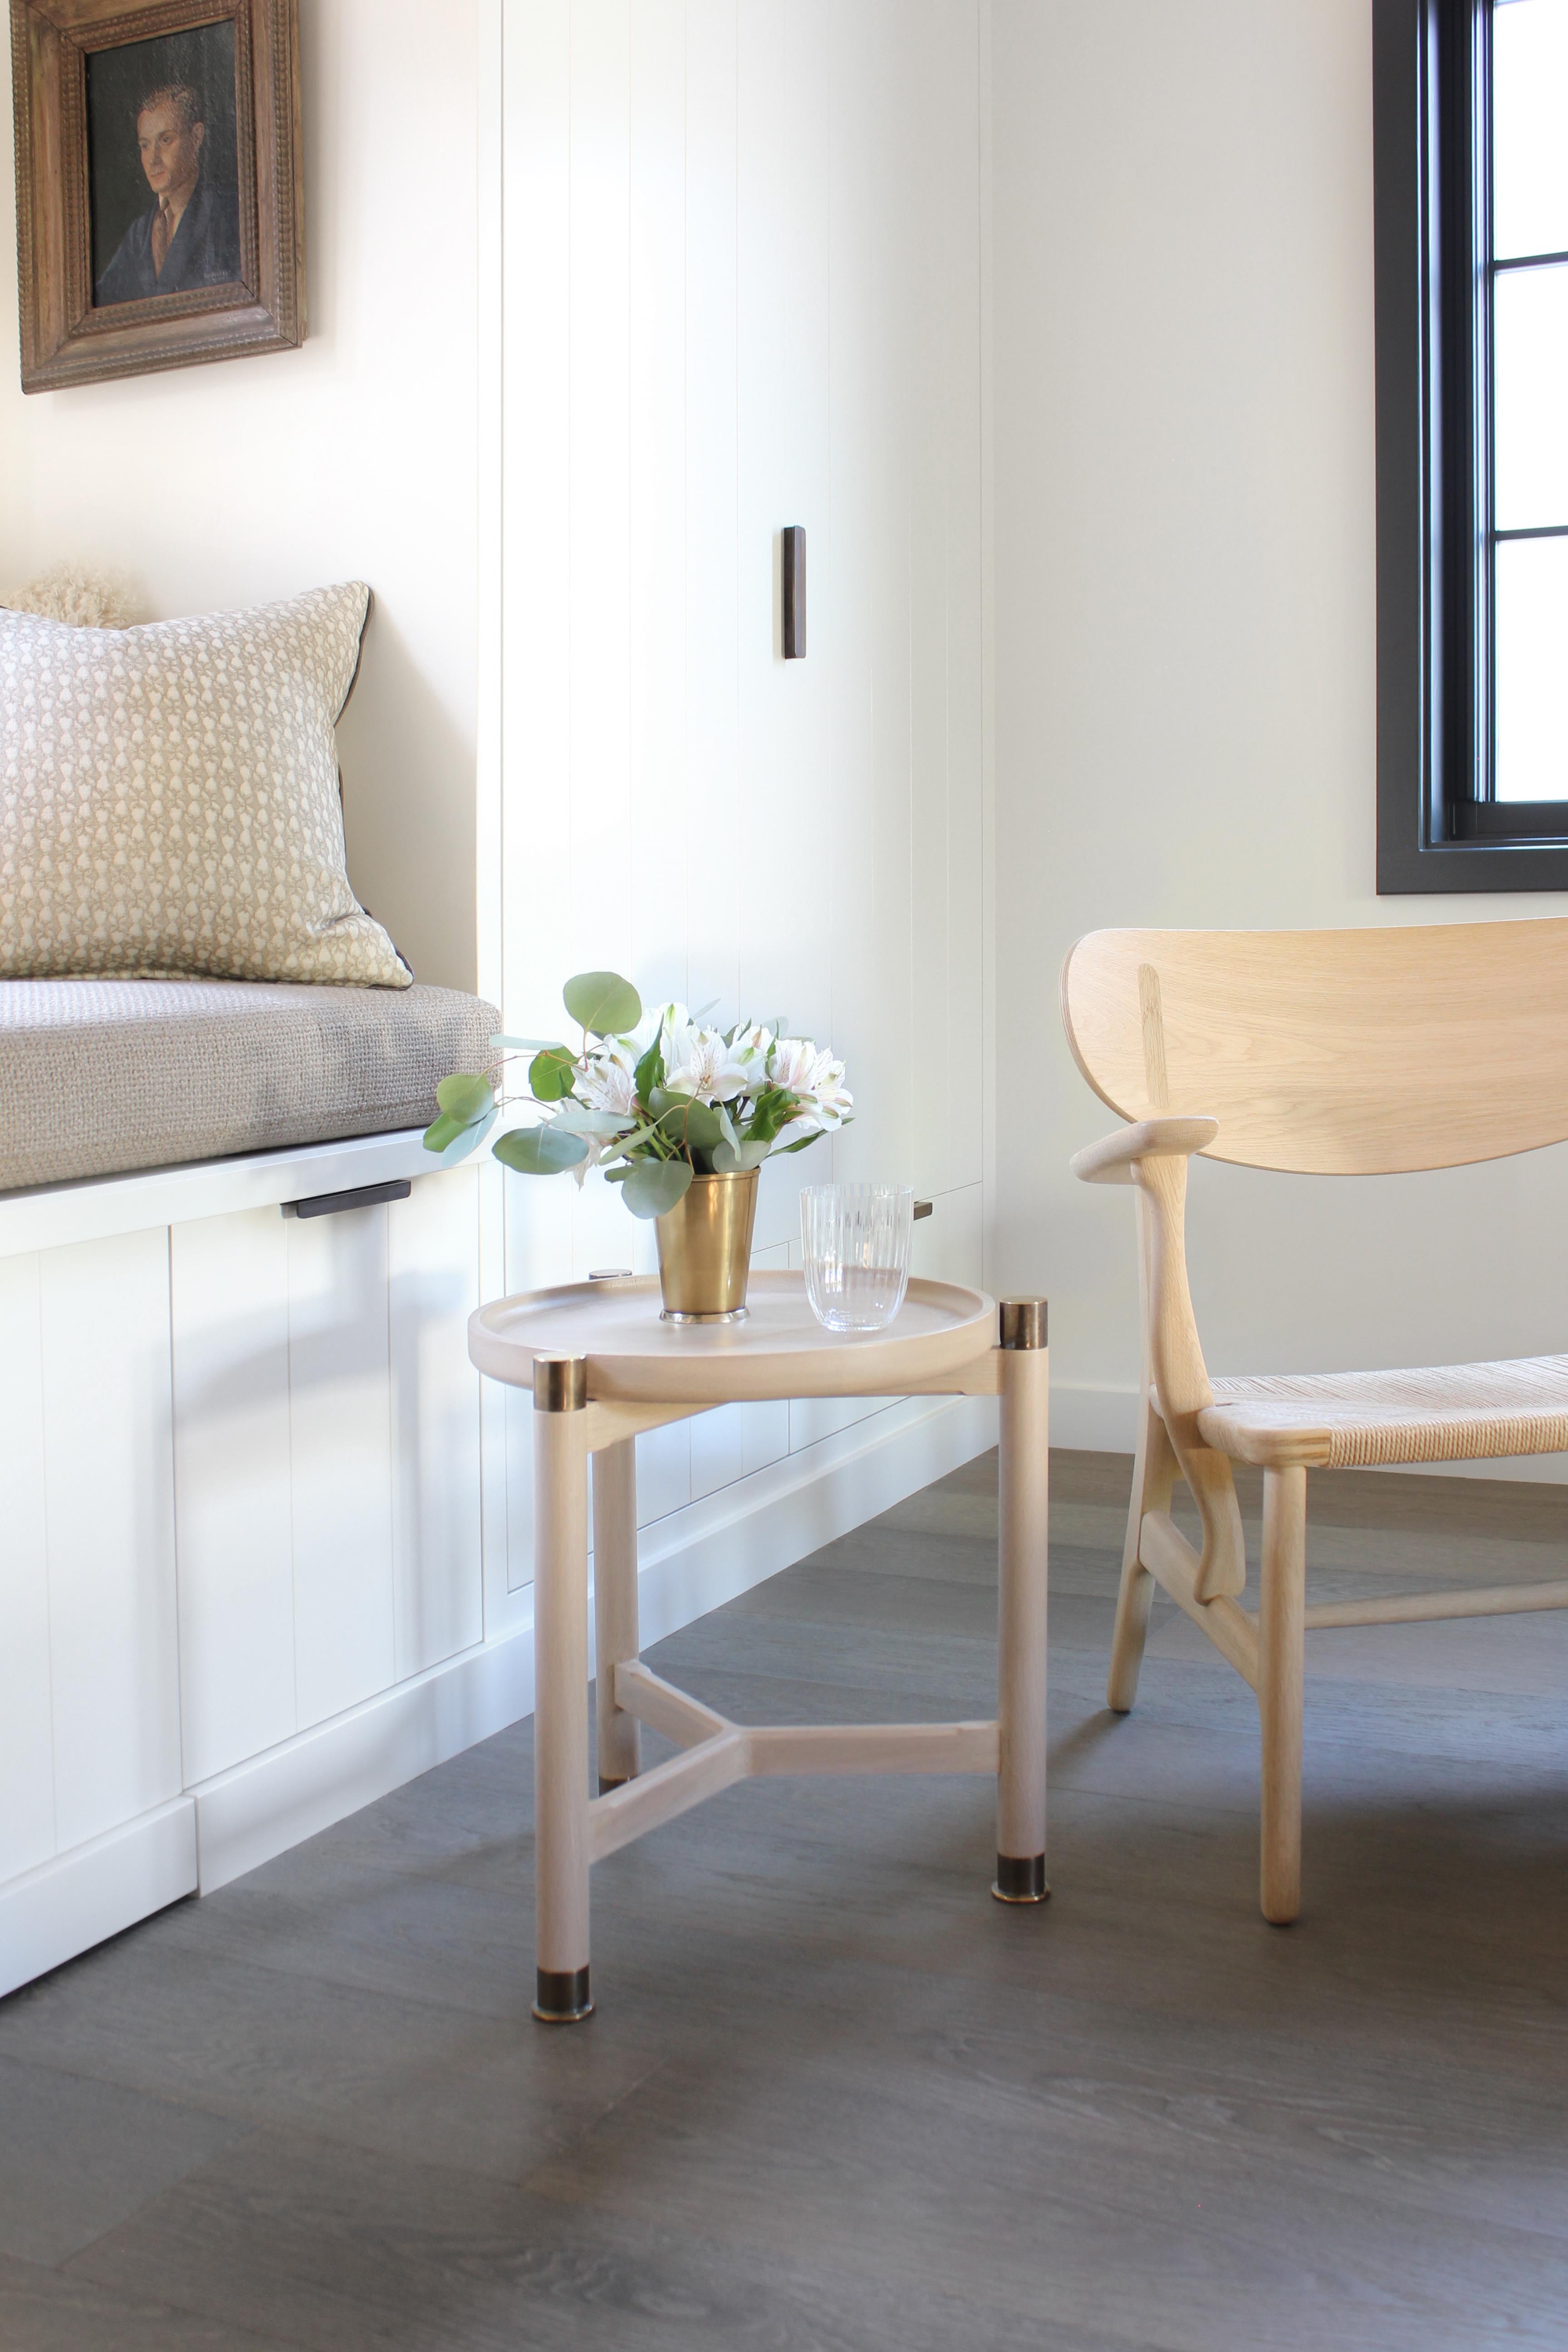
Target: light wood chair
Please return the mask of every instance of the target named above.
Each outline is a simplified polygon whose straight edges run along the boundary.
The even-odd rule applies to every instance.
[[[1568,1355],[1384,1372],[1209,1379],[1188,1293],[1184,1223],[1188,1158],[1194,1154],[1262,1169],[1347,1175],[1429,1170],[1511,1155],[1568,1139],[1568,919],[1310,932],[1098,931],[1077,942],[1063,966],[1063,1022],[1078,1065],[1096,1093],[1131,1124],[1072,1160],[1080,1179],[1136,1188],[1144,1360],[1135,1467],[1108,1689],[1112,1709],[1131,1708],[1155,1582],[1198,1623],[1258,1696],[1262,1759],[1261,1909],[1281,1925],[1299,1914],[1304,1633],[1311,1629],[1568,1607],[1568,1581],[1305,1606],[1306,1479],[1309,1468],[1514,1456],[1568,1450]],[[1231,1462],[1264,1468],[1260,1603],[1256,1616],[1241,1604],[1247,1565]],[[1177,1475],[1191,1488],[1202,1526],[1201,1553],[1173,1525],[1169,1506]]]

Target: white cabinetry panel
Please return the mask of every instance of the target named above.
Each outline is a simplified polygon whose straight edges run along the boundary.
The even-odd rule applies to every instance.
[[[386,1208],[377,1206],[308,1220],[288,1220],[289,1274],[289,1389],[296,1682],[299,1727],[303,1729],[386,1686],[395,1677],[392,1484]]]
[[[688,1505],[691,1499],[691,1424],[682,1422],[640,1434],[636,1441],[637,1515],[639,1528]]]
[[[0,1881],[47,1861],[55,1851],[48,1593],[38,1256],[33,1254],[0,1262]]]
[[[50,1251],[39,1260],[57,1843],[61,1852],[177,1796],[181,1779],[170,1380],[168,1233],[157,1229]]]
[[[468,1357],[467,1323],[479,1303],[479,1178],[472,1166],[420,1180],[407,1201],[391,1204],[388,1214],[390,1355],[395,1474],[393,1517],[395,1673],[398,1680],[420,1672],[483,1638],[479,1378]]]
[[[292,1734],[296,1727],[289,1412],[289,1225],[275,1207],[179,1224],[169,1229],[181,1678],[185,1781],[195,1783]]]
[[[784,1014],[846,1058],[858,1113],[844,1136],[763,1171],[756,1238],[764,1250],[795,1235],[799,1186],[835,1177],[907,1181],[945,1194],[979,1178],[979,1114],[951,1115],[942,1087],[980,1068],[982,746],[980,12],[975,0],[510,0],[504,11],[505,263],[502,999],[508,1029],[536,1035],[560,1027],[559,986],[571,971],[611,965],[725,1022]],[[639,1452],[643,1520],[679,1509],[873,1410],[855,1402],[712,1414]],[[508,1181],[508,1287],[527,1288],[618,1263],[651,1269],[651,1234],[626,1223],[595,1175],[585,1184]],[[506,1402],[509,1585],[531,1576],[531,1411],[523,1397]],[[783,662],[777,606],[778,531],[790,522],[809,534],[807,657]]]

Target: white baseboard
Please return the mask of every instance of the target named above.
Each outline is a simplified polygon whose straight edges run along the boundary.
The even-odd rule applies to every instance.
[[[993,1399],[905,1400],[644,1531],[638,1573],[642,1639],[647,1646],[753,1586],[988,1448],[996,1441]],[[531,1712],[534,1694],[533,1628],[527,1608],[506,1633],[194,1788],[200,1892],[208,1894]]]
[[[1065,1449],[1131,1454],[1136,1441],[1137,1391],[1133,1388],[1090,1383],[1052,1383],[1050,1403],[1052,1444]],[[1538,1483],[1568,1483],[1568,1454],[1513,1458],[1377,1465],[1396,1475],[1440,1475]]]
[[[9,1882],[0,1892],[0,1997],[196,1889],[196,1809],[189,1796],[182,1796]]]

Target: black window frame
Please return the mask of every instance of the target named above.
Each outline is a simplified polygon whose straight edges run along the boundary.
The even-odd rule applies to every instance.
[[[1490,112],[1491,0],[1373,0],[1375,232],[1377,625],[1377,893],[1568,890],[1568,802],[1500,803],[1493,797],[1492,575]]]

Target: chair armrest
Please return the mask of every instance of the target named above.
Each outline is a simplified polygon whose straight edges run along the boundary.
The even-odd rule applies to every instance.
[[[1210,1116],[1161,1118],[1137,1122],[1076,1153],[1070,1163],[1072,1173],[1086,1182],[1131,1183],[1131,1165],[1141,1160],[1163,1157],[1187,1157],[1205,1149],[1219,1132],[1219,1121]]]

